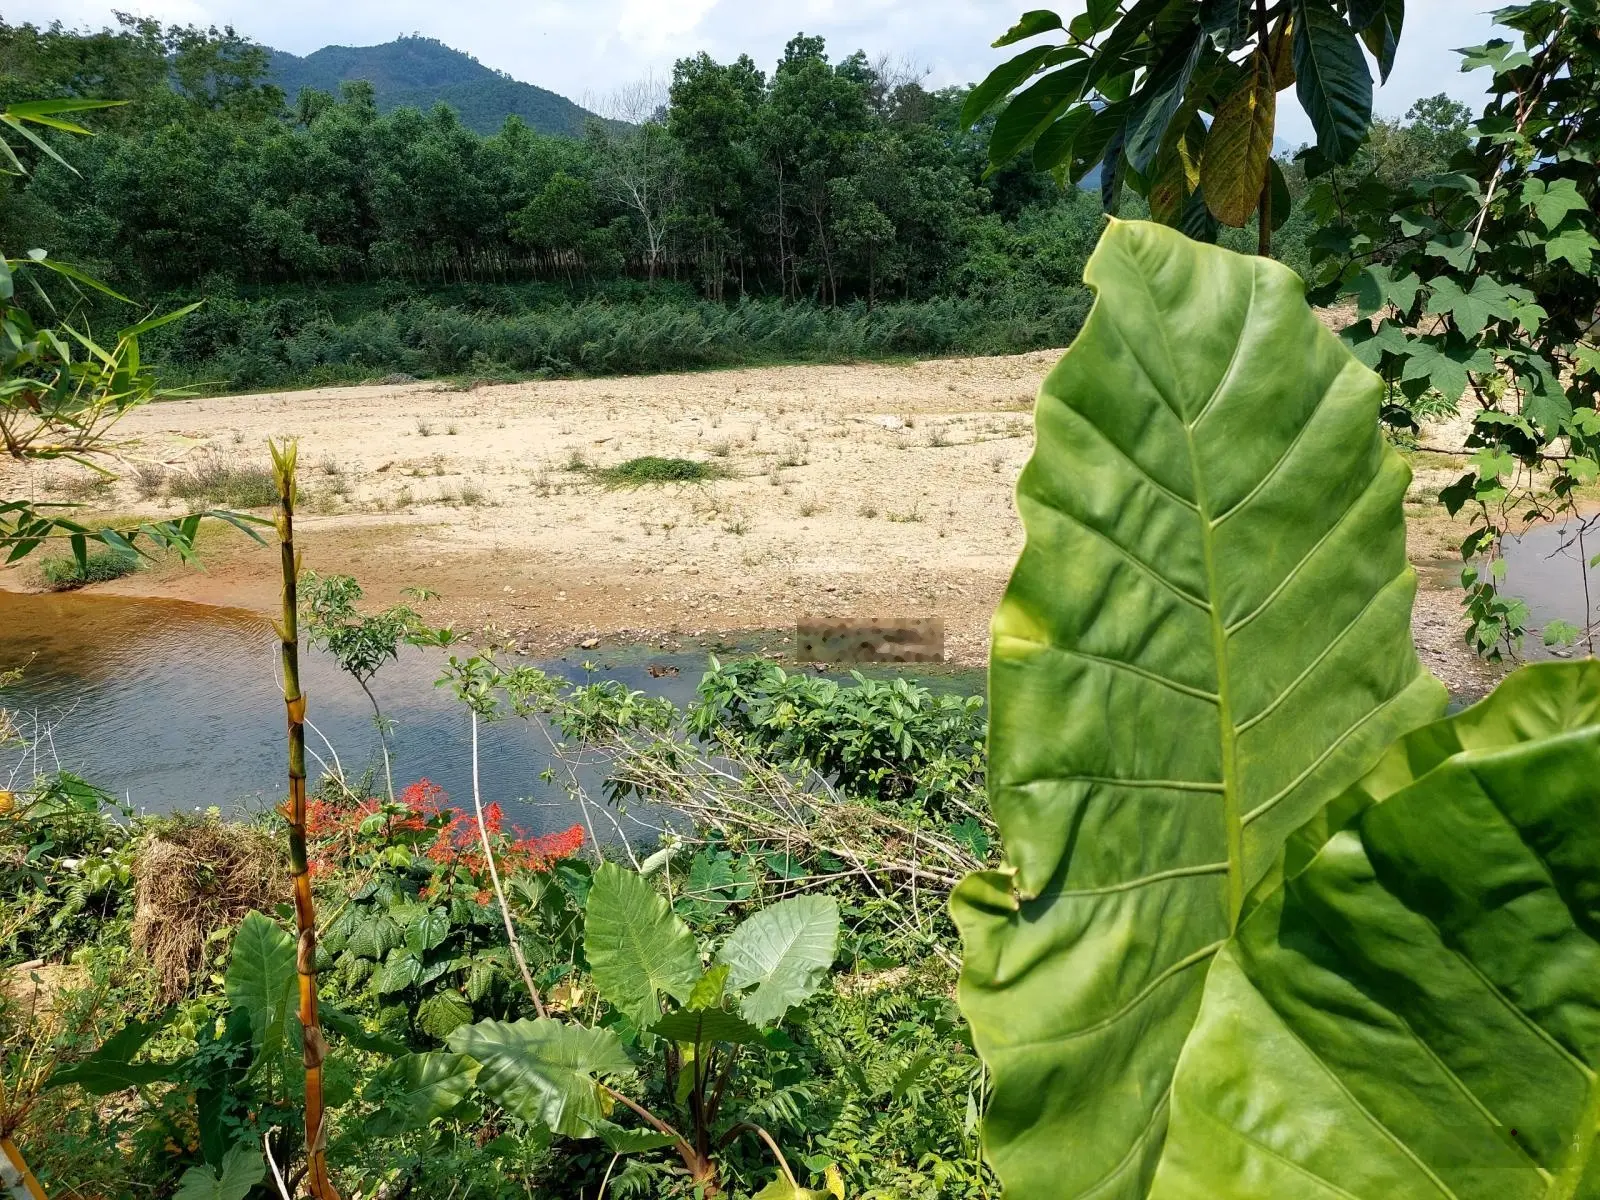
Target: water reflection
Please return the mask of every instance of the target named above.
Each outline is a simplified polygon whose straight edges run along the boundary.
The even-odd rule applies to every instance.
[[[150,812],[219,805],[226,811],[271,806],[284,787],[284,707],[278,687],[277,642],[267,622],[255,614],[171,601],[80,594],[40,595],[0,592],[0,669],[27,664],[22,681],[0,692],[0,700],[27,726],[49,731],[34,751],[44,766],[54,760]],[[467,715],[447,690],[434,687],[444,655],[410,648],[380,672],[372,687],[387,717],[393,718],[396,786],[426,775],[463,803],[470,797],[470,734]],[[521,720],[509,720],[481,729],[481,764],[484,798],[504,802],[511,819],[537,833],[567,826],[575,818],[564,792],[538,778],[548,763],[544,733]],[[366,697],[326,654],[303,653],[302,684],[309,698],[308,718],[335,747],[348,775],[378,763],[379,744]],[[705,651],[611,657],[597,674],[683,702],[691,698],[705,663]],[[537,664],[576,682],[587,678],[581,659]],[[13,754],[0,757],[0,780],[33,768]],[[646,670],[652,663],[676,666],[680,673],[654,678]],[[329,757],[315,733],[308,732],[308,748]]]
[[[1588,653],[1588,643],[1582,639],[1574,646],[1553,651],[1544,646],[1540,632],[1552,621],[1563,620],[1581,629],[1595,623],[1600,602],[1600,570],[1586,561],[1600,554],[1600,518],[1592,517],[1553,525],[1538,526],[1520,537],[1507,537],[1502,546],[1507,569],[1503,589],[1507,595],[1523,597],[1529,607],[1528,627],[1535,632],[1525,639],[1522,655],[1534,660]]]

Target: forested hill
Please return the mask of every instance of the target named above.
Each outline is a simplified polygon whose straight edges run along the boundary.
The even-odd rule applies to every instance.
[[[497,131],[508,115],[515,115],[540,133],[578,136],[591,113],[566,98],[488,68],[472,57],[429,37],[403,37],[374,47],[328,46],[302,57],[278,50],[270,50],[270,79],[292,101],[303,87],[337,93],[341,82],[363,80],[372,84],[379,111],[412,106],[425,111],[440,101],[455,109],[464,125],[484,135]]]

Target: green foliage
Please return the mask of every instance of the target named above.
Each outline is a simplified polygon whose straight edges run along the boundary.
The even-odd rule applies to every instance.
[[[1116,213],[1124,185],[1148,199],[1153,218],[1193,233],[1215,236],[1215,221],[1240,227],[1266,203],[1279,223],[1287,207],[1272,201],[1271,155],[1277,94],[1292,84],[1317,133],[1319,154],[1326,163],[1346,163],[1361,146],[1371,122],[1372,80],[1362,46],[1374,56],[1384,79],[1391,68],[1404,14],[1404,1],[1302,0],[1268,6],[1243,0],[1143,0],[1130,6],[1096,2],[1066,24],[1053,11],[1033,11],[993,44],[998,47],[1061,31],[1064,43],[1034,45],[1005,62],[968,95],[960,117],[967,127],[999,108],[988,143],[991,171],[1030,149],[1033,166],[1075,184],[1098,165],[1105,208]]]
[[[243,920],[234,936],[233,947],[225,980],[225,993],[231,1006],[248,1016],[254,1046],[260,1059],[267,1060],[280,1051],[286,1039],[286,1027],[292,1015],[296,975],[296,950],[293,936],[275,922],[259,913],[251,913]]]
[[[619,486],[636,486],[652,483],[699,483],[727,477],[730,473],[726,465],[678,458],[668,458],[656,456],[641,456],[594,472],[595,476],[607,483]]]
[[[264,463],[233,461],[218,455],[204,457],[191,471],[174,474],[168,481],[168,490],[173,497],[235,508],[259,508],[272,506],[277,501],[277,492],[270,466]]]
[[[113,797],[71,773],[61,772],[38,780],[26,794],[2,793],[8,803],[0,806],[0,952],[19,961],[56,958],[89,938],[102,925],[125,932],[131,915],[133,842],[125,822],[130,815]]]
[[[206,1166],[191,1167],[181,1178],[173,1200],[244,1200],[258,1184],[266,1178],[267,1166],[262,1153],[252,1148],[237,1145],[229,1150],[219,1170]]]
[[[82,563],[72,557],[45,557],[40,564],[41,573],[50,590],[61,591],[77,589],[92,583],[104,582],[124,577],[141,569],[143,561],[138,554],[115,549],[89,551]]]
[[[596,869],[586,905],[584,948],[596,986],[612,1005],[638,1028],[649,1028],[660,1015],[663,995],[685,1003],[701,973],[699,954],[692,932],[644,877],[607,862]]]
[[[698,737],[724,736],[768,760],[817,771],[848,793],[907,803],[923,811],[959,819],[960,806],[951,801],[967,796],[982,780],[985,730],[982,696],[937,695],[900,677],[885,683],[854,674],[854,686],[798,672],[792,674],[766,659],[756,658],[722,664],[714,657],[697,690],[698,701],[688,714],[688,729]]]
[[[484,1022],[459,1028],[450,1038],[451,1049],[479,1065],[475,1081],[477,1089],[526,1122],[547,1127],[553,1133],[575,1137],[590,1137],[607,1108],[597,1077],[620,1078],[633,1074],[634,1065],[615,1032],[543,1019],[512,1022]]]
[[[1415,577],[1405,558],[1402,500],[1409,472],[1377,431],[1378,383],[1305,307],[1298,278],[1278,264],[1198,244],[1153,223],[1113,223],[1085,274],[1098,299],[1084,331],[1041,389],[1037,448],[1018,485],[1027,542],[993,623],[989,791],[1008,865],[968,877],[951,899],[966,949],[959,997],[995,1082],[985,1126],[986,1149],[1005,1185],[1024,1193],[1142,1195],[1160,1157],[1168,1091],[1211,965],[1289,834],[1374,761],[1390,740],[1442,710],[1444,689],[1419,669],[1409,629]]]
[[[1467,513],[1472,526],[1460,546],[1469,617],[1468,643],[1492,660],[1517,652],[1526,629],[1527,607],[1501,591],[1499,553],[1502,536],[1527,522],[1575,513],[1580,490],[1600,476],[1600,372],[1595,371],[1594,313],[1600,302],[1600,224],[1595,215],[1600,122],[1595,102],[1600,74],[1593,41],[1600,19],[1581,8],[1540,2],[1504,8],[1497,19],[1522,35],[1522,49],[1501,39],[1465,52],[1465,67],[1493,71],[1490,99],[1472,129],[1462,131],[1458,113],[1433,102],[1424,115],[1440,154],[1455,150],[1439,173],[1414,177],[1381,167],[1355,178],[1339,173],[1316,179],[1306,206],[1321,227],[1311,242],[1313,299],[1354,294],[1359,317],[1343,334],[1357,356],[1383,376],[1386,386],[1385,419],[1402,430],[1470,403],[1471,427],[1459,449],[1471,467],[1439,496],[1449,513]],[[1589,637],[1587,620],[1555,627],[1557,635]]]
[[[1596,960],[1581,899],[1595,887],[1592,778],[1600,756],[1600,668],[1593,662],[1531,666],[1507,678],[1485,702],[1400,740],[1371,773],[1291,841],[1282,880],[1263,892],[1209,972],[1198,1016],[1174,1084],[1168,1145],[1151,1196],[1210,1194],[1264,1198],[1317,1181],[1380,1195],[1467,1193],[1484,1177],[1506,1194],[1583,1196],[1593,1171],[1593,1022]],[[1242,1113],[1263,1094],[1287,1098],[1265,1130]]]
[[[839,920],[838,904],[829,897],[812,895],[787,899],[753,914],[732,933],[716,953],[718,962],[728,965],[727,986],[735,992],[746,992],[740,999],[740,1008],[748,1020],[762,1026],[780,1021],[789,1008],[804,1001],[820,987],[835,957]]]

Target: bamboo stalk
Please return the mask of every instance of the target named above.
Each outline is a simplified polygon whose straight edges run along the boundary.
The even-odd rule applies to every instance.
[[[307,1149],[307,1183],[314,1200],[338,1200],[338,1194],[329,1178],[325,1154],[326,1132],[322,1074],[326,1048],[318,1017],[315,964],[316,924],[306,845],[305,697],[300,688],[297,584],[300,566],[293,539],[297,444],[287,440],[282,447],[270,443],[279,498],[277,524],[283,580],[281,619],[276,629],[280,637],[284,695],[287,717],[289,796],[281,810],[289,826],[290,867],[298,933],[297,964],[299,987],[299,1017],[303,1032],[303,1061],[305,1072],[305,1125]]]
[[[18,1148],[9,1137],[0,1137],[0,1183],[7,1186],[7,1196],[13,1200],[48,1200],[47,1194],[31,1171]]]

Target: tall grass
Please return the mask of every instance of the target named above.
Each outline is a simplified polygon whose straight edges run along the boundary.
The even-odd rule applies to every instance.
[[[260,464],[232,461],[215,452],[202,457],[189,471],[172,474],[167,481],[168,492],[176,498],[230,508],[257,508],[275,504],[278,492],[270,469]]]

